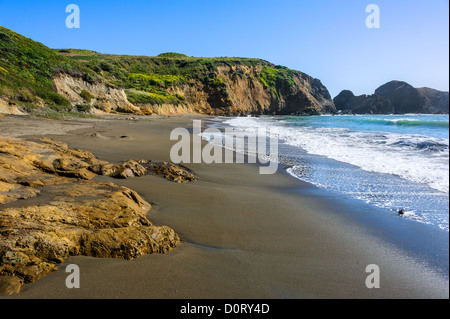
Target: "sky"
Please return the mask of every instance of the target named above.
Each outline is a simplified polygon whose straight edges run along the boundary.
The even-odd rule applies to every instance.
[[[303,72],[321,80],[334,98],[342,89],[352,90],[356,95],[373,94],[376,88],[391,80],[405,81],[416,87],[428,87],[449,91],[449,0],[443,0],[271,0],[131,0],[127,1],[105,0],[0,0],[0,25],[12,30],[52,48],[73,48],[88,49],[103,53],[154,56],[164,52],[177,52],[196,57],[240,57],[259,58]],[[66,28],[66,18],[71,14],[66,12],[68,4],[77,4],[80,10],[80,28]],[[368,28],[366,6],[376,4],[379,9],[380,28]]]

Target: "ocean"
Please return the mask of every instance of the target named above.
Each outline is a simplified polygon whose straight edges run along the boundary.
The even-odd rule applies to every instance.
[[[421,115],[409,114],[404,115],[329,115],[304,117],[290,116],[275,116],[220,118],[221,122],[234,128],[252,132],[270,128],[269,136],[277,137],[279,142],[278,155],[276,159],[270,158],[288,166],[287,171],[294,177],[336,194],[341,197],[355,199],[380,208],[391,214],[404,210],[403,217],[449,232],[449,115]],[[257,156],[248,146],[245,150],[235,150]]]

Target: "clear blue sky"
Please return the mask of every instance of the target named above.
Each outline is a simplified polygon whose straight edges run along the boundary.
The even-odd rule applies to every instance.
[[[260,58],[301,71],[320,79],[334,97],[343,89],[350,89],[356,94],[372,94],[377,87],[391,80],[404,80],[416,87],[424,86],[449,91],[449,0],[304,0],[157,0],[126,1],[104,0],[49,0],[43,1],[21,0],[0,0],[0,25],[8,28],[53,48],[84,48],[104,53],[154,56],[163,52],[178,52],[193,56],[211,57],[222,56],[249,57]],[[381,28],[377,29],[366,29],[366,6],[373,3],[380,7]],[[80,29],[68,29],[65,25],[67,4],[76,3],[80,8]]]

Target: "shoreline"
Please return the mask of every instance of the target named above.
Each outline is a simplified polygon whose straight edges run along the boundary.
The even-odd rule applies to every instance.
[[[146,255],[130,262],[116,259],[97,259],[83,256],[71,257],[60,265],[59,270],[23,288],[20,295],[7,298],[154,298],[159,299],[192,298],[288,298],[448,298],[448,273],[446,278],[393,244],[388,232],[382,233],[373,229],[373,233],[367,232],[368,226],[373,225],[373,220],[364,220],[354,206],[327,198],[308,183],[300,181],[283,170],[270,177],[258,175],[258,166],[250,164],[188,164],[200,179],[192,183],[178,185],[150,175],[127,180],[113,180],[116,184],[133,189],[154,206],[147,215],[155,225],[169,225],[181,236],[182,244],[168,255]],[[79,127],[74,131],[66,131],[62,136],[56,128],[48,136],[93,153],[100,159],[111,161],[143,158],[169,161],[169,149],[176,142],[168,140],[171,129],[177,127],[192,127],[191,119],[208,117],[197,115],[172,115],[129,120],[108,118],[84,120],[79,119],[54,122],[62,127]],[[81,289],[68,290],[64,284],[65,276],[64,267],[70,263],[78,264],[82,272]],[[372,263],[379,264],[381,272],[381,289],[367,289],[365,267]],[[29,125],[43,120],[18,117],[0,118],[1,126],[8,122],[19,130],[18,123]],[[111,181],[107,176],[95,179]],[[394,239],[402,234],[391,234]],[[407,227],[401,231],[406,235]]]
[[[449,248],[448,231],[407,218],[402,217],[395,213],[383,207],[378,207],[352,197],[344,196],[339,192],[320,187],[310,182],[303,180],[287,170],[293,166],[287,164],[279,163],[277,172],[284,174],[300,183],[306,184],[307,188],[301,187],[295,187],[282,190],[302,197],[306,193],[312,196],[325,199],[329,204],[325,211],[333,210],[333,205],[337,205],[342,208],[339,213],[344,212],[349,221],[358,223],[358,227],[363,227],[365,231],[378,237],[408,253],[413,258],[421,260],[422,263],[426,264],[448,279],[449,277]],[[228,124],[222,123],[228,118],[213,117],[205,127],[212,127],[222,129],[229,127],[234,128]],[[416,240],[415,237],[417,233],[421,234],[421,240]]]

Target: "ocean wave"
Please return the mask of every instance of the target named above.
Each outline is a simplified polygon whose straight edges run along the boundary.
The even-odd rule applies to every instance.
[[[313,126],[289,126],[285,120],[280,121],[274,118],[237,118],[226,121],[228,124],[242,129],[251,130],[270,127],[270,133],[277,136],[280,140],[289,145],[299,147],[312,154],[323,156],[359,167],[364,170],[379,173],[396,175],[416,183],[425,184],[448,195],[449,191],[449,144],[448,139],[410,134],[403,134],[388,132],[382,133],[376,132],[356,131],[340,128]]]
[[[338,192],[340,196],[354,198],[370,205],[395,213],[401,209],[407,211],[402,217],[422,223],[431,225],[445,231],[449,231],[448,201],[449,197],[449,139],[438,131],[434,136],[399,133],[397,129],[368,131],[335,126],[343,123],[337,122],[332,123],[326,117],[257,117],[221,118],[224,123],[245,132],[266,132],[270,136],[279,138],[279,157],[266,159],[288,165],[287,172],[297,178],[333,192]],[[247,146],[242,149],[232,148],[240,153],[265,157],[254,147]],[[210,136],[202,136],[211,143],[216,143],[221,140],[211,140]],[[428,132],[431,130],[420,130],[410,129],[406,132]]]
[[[449,122],[447,121],[438,121],[420,120],[407,118],[391,119],[376,119],[371,118],[362,120],[363,121],[370,124],[392,125],[403,126],[419,126],[428,127],[445,128],[449,128]],[[361,119],[358,120],[361,121]]]
[[[405,147],[414,149],[422,151],[435,152],[448,152],[449,150],[449,145],[447,140],[447,142],[443,141],[429,140],[429,139],[422,140],[416,141],[418,140],[403,140],[402,138],[402,140],[392,143],[392,145],[401,147]]]

